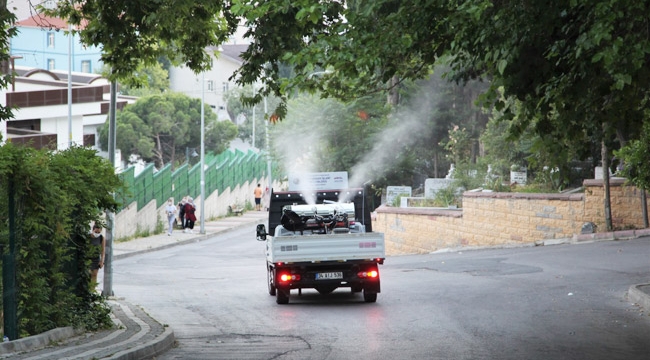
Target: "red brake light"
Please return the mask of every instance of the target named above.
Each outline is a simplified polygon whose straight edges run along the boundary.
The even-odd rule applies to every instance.
[[[300,275],[298,274],[281,274],[279,278],[281,282],[298,281],[300,280]]]
[[[370,270],[372,271],[366,271],[358,272],[358,274],[357,274],[359,278],[376,278],[379,276],[378,271],[374,270]]]

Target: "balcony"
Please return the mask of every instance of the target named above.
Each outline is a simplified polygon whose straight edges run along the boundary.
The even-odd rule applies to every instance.
[[[57,134],[49,133],[45,133],[40,131],[12,128],[8,126],[7,129],[7,141],[12,143],[15,145],[19,145],[32,147],[36,149],[40,149],[44,148],[56,151],[58,142],[57,138]]]

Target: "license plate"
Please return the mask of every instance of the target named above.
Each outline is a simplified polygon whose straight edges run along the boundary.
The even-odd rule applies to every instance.
[[[343,277],[343,273],[341,272],[326,272],[324,273],[316,273],[315,279],[318,280],[338,279],[342,279]]]

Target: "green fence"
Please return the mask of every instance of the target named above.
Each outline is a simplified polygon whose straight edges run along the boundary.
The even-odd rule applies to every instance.
[[[177,203],[184,196],[196,197],[200,195],[200,179],[201,175],[200,162],[191,167],[186,164],[172,171],[170,165],[163,167],[160,171],[156,171],[153,164],[148,165],[141,173],[135,176],[135,170],[132,166],[121,174],[128,188],[127,193],[122,195],[122,202],[124,206],[137,201],[139,211],[153,199],[157,200],[158,207],[162,205],[168,198],[173,197]],[[239,185],[265,177],[267,172],[266,156],[250,150],[246,152],[228,150],[218,155],[205,155],[205,191],[206,197],[216,190],[220,193],[229,188],[233,189]]]

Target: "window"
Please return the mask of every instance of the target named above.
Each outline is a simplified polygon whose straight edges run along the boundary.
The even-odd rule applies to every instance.
[[[47,35],[47,44],[48,48],[54,48],[55,44],[55,33],[53,32],[48,32]]]
[[[96,146],[96,135],[94,134],[84,134],[83,137],[83,145],[86,146],[92,147]]]
[[[82,61],[81,62],[81,72],[87,73],[91,73],[92,72],[90,60],[84,60]]]
[[[51,70],[55,70],[55,60],[53,59],[48,59],[47,62],[47,69],[51,71]]]
[[[223,88],[222,89],[224,93],[228,92],[229,86],[228,82],[223,82],[222,84]]]
[[[212,80],[208,80],[207,83],[207,91],[212,92],[215,90],[214,87],[214,81]]]

